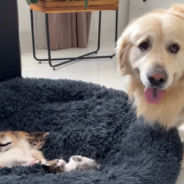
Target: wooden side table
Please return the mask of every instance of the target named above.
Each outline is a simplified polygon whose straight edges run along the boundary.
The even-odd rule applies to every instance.
[[[85,9],[83,0],[70,1],[62,0],[40,0],[38,4],[31,4],[30,6],[31,22],[32,34],[33,56],[40,63],[44,61],[48,61],[50,66],[55,70],[55,68],[68,63],[81,59],[87,59],[108,58],[113,58],[115,54],[111,55],[97,56],[88,56],[92,54],[97,54],[100,49],[101,27],[101,23],[102,11],[107,10],[115,10],[116,12],[115,29],[115,42],[117,41],[118,23],[118,16],[119,0],[89,0],[88,4],[88,8],[86,11]],[[70,57],[66,58],[51,58],[50,41],[49,31],[48,18],[48,14],[51,13],[61,13],[82,12],[87,12],[91,11],[99,11],[98,39],[97,48],[96,50],[80,56],[71,58]],[[44,13],[45,13],[46,27],[47,42],[48,58],[42,59],[37,58],[36,53],[35,43],[34,26],[34,22],[33,11],[38,11]],[[61,60],[62,62],[57,64],[53,64],[52,61],[58,61]]]

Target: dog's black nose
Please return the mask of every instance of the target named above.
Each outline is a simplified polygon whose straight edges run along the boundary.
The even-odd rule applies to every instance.
[[[166,72],[162,67],[158,66],[156,67],[151,70],[150,71],[148,74],[148,76],[147,76],[150,83],[154,86],[159,86],[166,82],[168,77]]]

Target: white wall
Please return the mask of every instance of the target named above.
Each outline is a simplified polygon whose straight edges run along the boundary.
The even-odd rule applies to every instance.
[[[30,14],[29,7],[26,3],[25,0],[18,0],[19,16],[19,29],[20,35],[21,47],[22,51],[24,51],[31,50],[32,46],[31,41],[31,33],[30,18]],[[114,37],[115,19],[115,11],[103,11],[102,16],[102,38],[111,36]],[[119,10],[119,14],[118,29],[120,35],[121,33],[126,26],[128,21],[129,4],[129,0],[120,0]],[[45,30],[44,32],[45,28],[44,14],[40,13],[37,13],[36,16],[36,22],[35,20],[36,25],[39,25],[39,29],[43,29],[40,31],[36,31],[37,35],[36,35],[39,47],[43,46],[43,48],[46,44],[45,37],[46,39]],[[98,21],[98,17],[99,13],[97,12],[93,12],[92,17],[91,27],[90,34],[90,39],[92,39],[97,36]]]
[[[129,8],[130,0],[118,0],[120,1],[119,8],[119,22],[118,20],[119,29],[118,27],[119,35],[120,35],[127,25],[128,24],[129,14]]]
[[[20,37],[21,51],[30,51],[32,47],[31,40],[31,31],[30,16],[30,12],[29,7],[26,2],[25,0],[18,0],[17,3],[18,1],[18,6],[19,22],[19,31]]]

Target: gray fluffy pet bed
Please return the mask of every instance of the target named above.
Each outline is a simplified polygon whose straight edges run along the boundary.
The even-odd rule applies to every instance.
[[[32,167],[17,167],[10,169],[5,168],[0,170],[0,184],[13,184],[17,183],[22,184],[41,184],[45,183],[54,184],[143,184],[175,184],[179,173],[182,156],[182,146],[176,129],[172,129],[167,132],[162,128],[157,125],[151,126],[142,122],[143,120],[136,120],[134,112],[129,105],[127,95],[122,92],[88,83],[66,80],[25,79],[14,79],[0,84],[0,130],[48,131],[51,131],[43,151],[47,159],[63,158],[67,160],[72,155],[80,154],[86,156],[96,159],[101,165],[101,171],[72,172],[57,175],[46,173],[40,165],[36,165]]]

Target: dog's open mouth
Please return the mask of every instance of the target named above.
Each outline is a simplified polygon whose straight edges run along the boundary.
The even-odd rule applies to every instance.
[[[156,104],[160,102],[164,96],[165,94],[165,90],[161,90],[156,88],[145,88],[144,92],[147,102],[152,104]]]

